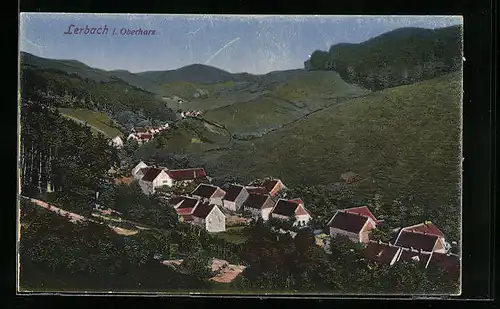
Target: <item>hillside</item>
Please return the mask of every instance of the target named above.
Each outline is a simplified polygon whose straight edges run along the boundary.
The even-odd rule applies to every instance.
[[[100,82],[106,82],[117,81],[117,79],[112,77],[110,73],[104,70],[91,67],[81,62],[74,60],[68,60],[48,59],[36,56],[26,52],[20,51],[20,61],[23,67],[33,68],[45,70],[55,70],[67,73],[68,74],[75,74],[85,79],[89,79]]]
[[[360,84],[369,89],[378,90],[406,84],[410,84],[460,70],[462,65],[462,26],[453,26],[439,29],[400,28],[358,44],[348,44],[344,43],[331,46],[330,51],[315,51],[309,60],[305,62],[305,68],[313,70],[336,70],[347,82]]]
[[[260,133],[280,127],[284,124],[289,123],[307,114],[335,103],[339,100],[364,95],[370,92],[357,86],[348,84],[342,80],[336,72],[307,72],[288,80],[269,90],[265,94],[248,101],[240,102],[207,111],[203,118],[223,124],[233,133],[237,134],[246,133]]]
[[[452,212],[459,214],[459,197],[460,130],[461,74],[454,73],[445,76],[416,84],[389,89],[333,106],[282,129],[248,142],[241,142],[228,151],[210,152],[196,159],[208,164],[207,169],[212,176],[224,178],[236,175],[249,179],[271,175],[281,178],[286,184],[331,185],[341,180],[340,175],[345,172],[352,171],[360,175],[360,181],[351,187],[355,194],[354,200],[365,202],[380,193],[388,204],[394,199],[406,200],[411,197],[425,211],[432,211],[434,220],[453,220],[442,217],[443,213],[450,214],[439,206],[446,205],[452,208]]]

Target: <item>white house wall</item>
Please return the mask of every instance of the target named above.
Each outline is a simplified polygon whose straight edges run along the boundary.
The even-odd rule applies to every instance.
[[[220,211],[218,207],[214,207],[210,213],[208,215],[205,221],[207,231],[213,233],[220,232],[224,232],[225,230],[225,218],[224,214]]]
[[[338,236],[336,235],[346,236],[352,240],[356,242],[359,242],[359,236],[358,234],[349,232],[342,230],[336,228],[330,227],[330,236],[333,237]]]

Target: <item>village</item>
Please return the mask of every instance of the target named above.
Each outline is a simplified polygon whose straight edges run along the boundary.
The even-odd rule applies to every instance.
[[[132,128],[130,134],[127,136],[126,141],[134,141],[140,144],[146,143],[152,141],[154,137],[163,132],[171,129],[173,127],[168,123],[155,127],[149,128],[145,128],[138,131],[134,128]],[[197,110],[189,110],[187,111],[180,111],[180,115],[181,119],[191,118],[196,117],[201,117],[203,111]],[[109,145],[113,146],[119,149],[123,147],[124,142],[120,136],[116,136],[110,140]]]
[[[141,161],[132,169],[130,177],[121,180],[122,184],[137,181],[144,194],[149,195],[161,192],[175,210],[180,221],[216,234],[226,232],[226,222],[237,220],[246,224],[258,220],[265,222],[291,222],[292,228],[286,230],[278,226],[272,228],[279,233],[287,233],[295,237],[298,230],[308,228],[314,235],[315,243],[329,253],[330,242],[335,241],[336,237],[343,236],[363,246],[361,258],[378,263],[392,265],[401,262],[412,262],[420,264],[426,269],[431,263],[452,272],[460,270],[460,260],[458,255],[451,253],[451,244],[446,240],[446,236],[430,220],[393,230],[397,235],[392,241],[386,242],[370,238],[372,232],[385,224],[384,220],[377,219],[367,206],[363,206],[339,210],[335,212],[325,226],[310,226],[313,215],[306,207],[305,202],[299,197],[287,197],[287,187],[280,179],[268,178],[254,181],[246,185],[231,183],[221,187],[213,185],[210,178],[203,168],[193,168],[173,170],[153,165],[148,165]],[[231,265],[222,260],[214,259],[214,264],[224,265],[225,269],[233,269],[229,276],[233,278],[245,268],[243,266]],[[178,194],[163,188],[186,187],[195,183],[195,189],[188,194]],[[174,267],[182,260],[167,261],[162,263]]]

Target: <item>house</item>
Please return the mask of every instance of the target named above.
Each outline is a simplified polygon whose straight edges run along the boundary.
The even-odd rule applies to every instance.
[[[109,144],[112,146],[113,146],[119,149],[123,147],[123,142],[121,138],[119,137],[121,136],[117,136],[111,140]]]
[[[222,206],[227,209],[233,211],[238,211],[242,209],[243,204],[246,200],[248,198],[249,194],[245,187],[236,184],[232,184],[225,188],[226,193],[222,200]]]
[[[172,184],[177,183],[181,183],[186,184],[190,183],[194,181],[206,181],[208,182],[209,180],[205,171],[203,168],[192,168],[188,169],[168,170],[166,172],[170,178],[172,182]]]
[[[437,228],[431,221],[425,221],[424,223],[402,228],[401,231],[406,231],[414,233],[418,233],[430,235],[434,235],[438,237],[439,244],[438,245],[438,252],[446,253],[451,246],[446,241],[444,233]],[[441,247],[444,247],[444,252],[443,250]]]
[[[439,236],[435,235],[417,232],[410,232],[412,231],[402,229],[399,233],[395,241],[395,245],[400,247],[412,249],[421,250],[425,252],[431,252],[446,253],[445,245]]]
[[[344,210],[338,210],[336,213],[328,223],[327,225],[329,228],[331,237],[334,237],[338,235],[342,235],[346,236],[354,242],[367,243],[369,242],[369,234],[372,229],[376,227],[376,222],[368,216],[360,215],[362,214],[356,213],[347,212]]]
[[[269,195],[255,194],[250,194],[246,200],[243,204],[243,210],[251,213],[253,218],[256,219],[260,217],[266,222],[269,218],[270,213],[275,204],[273,200]]]
[[[274,196],[279,192],[287,188],[284,185],[281,180],[277,179],[267,178],[267,179],[255,181],[249,184],[249,186],[264,187],[269,195]]]
[[[226,217],[217,205],[210,204],[207,202],[200,202],[196,204],[191,215],[193,224],[204,227],[207,231],[212,233],[221,232],[225,232],[225,221]]]
[[[393,245],[380,242],[369,241],[367,245],[360,254],[365,259],[373,261],[380,264],[387,264],[392,265],[399,259],[402,248]]]
[[[142,161],[141,161],[132,169],[131,173],[133,178],[134,177],[135,179],[135,176],[139,170],[143,168],[147,168],[149,166],[147,165]]]
[[[171,180],[166,172],[162,169],[155,167],[149,167],[145,173],[139,181],[139,185],[144,193],[149,195],[154,193],[156,188],[171,184]]]
[[[311,218],[310,213],[306,210],[304,206],[304,202],[300,199],[285,200],[280,198],[274,207],[271,212],[271,217],[282,220],[289,220],[290,218],[295,217],[295,222],[294,220],[293,226],[297,226],[302,227],[307,225]]]
[[[208,184],[199,184],[197,188],[190,194],[194,196],[195,197],[197,197],[215,205],[222,206],[222,199],[226,193],[225,191],[220,188],[219,187]]]
[[[428,265],[430,261],[432,254],[431,252],[425,252],[421,250],[410,249],[406,248],[401,248],[397,261],[398,262],[408,262],[419,263],[422,267],[427,268]]]

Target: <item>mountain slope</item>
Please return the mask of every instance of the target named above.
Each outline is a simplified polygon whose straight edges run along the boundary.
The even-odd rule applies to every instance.
[[[161,71],[149,71],[136,73],[136,75],[146,78],[160,84],[182,81],[185,82],[205,84],[224,82],[235,80],[233,74],[217,68],[200,64],[192,64],[175,70]]]
[[[100,82],[107,82],[116,81],[117,79],[112,77],[110,73],[104,70],[93,68],[81,62],[74,60],[66,60],[48,59],[36,56],[26,52],[20,51],[20,60],[23,67],[33,68],[47,70],[56,70],[64,72],[68,74],[76,74],[82,78],[89,79]]]
[[[388,32],[359,44],[348,44],[344,43],[331,46],[329,51],[316,51],[311,55],[311,59],[305,62],[306,68],[314,70],[336,70],[346,81],[360,84],[369,89],[378,90],[416,82],[460,70],[462,65],[462,26],[458,25],[439,29],[403,28]]]
[[[208,169],[211,175],[221,178],[237,175],[249,179],[271,175],[281,178],[287,184],[331,185],[341,180],[340,175],[350,170],[359,174],[361,180],[352,187],[356,200],[365,202],[378,192],[390,203],[394,198],[406,199],[411,197],[425,209],[437,209],[442,205],[450,205],[457,213],[459,208],[458,196],[459,192],[461,77],[460,73],[453,74],[411,85],[392,88],[330,107],[303,120],[255,140],[240,143],[229,151],[211,152],[198,160],[210,163]],[[441,215],[434,213],[436,218]]]

